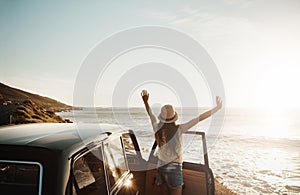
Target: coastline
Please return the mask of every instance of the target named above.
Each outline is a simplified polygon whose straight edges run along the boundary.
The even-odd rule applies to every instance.
[[[77,109],[77,108],[70,106],[53,99],[35,94],[27,92],[23,90],[11,87],[0,82],[0,125],[19,124],[30,123],[53,122],[57,122],[61,123],[66,122],[71,122],[70,120],[62,118],[61,116],[57,116],[55,112],[59,112],[64,111]]]
[[[26,100],[21,103],[8,105],[1,105],[0,108],[0,126],[3,125],[21,124],[32,123],[73,123],[70,120],[60,116],[55,113],[55,111],[49,110],[37,105],[33,102],[30,100]],[[56,110],[59,112],[65,111],[67,110],[63,108]]]

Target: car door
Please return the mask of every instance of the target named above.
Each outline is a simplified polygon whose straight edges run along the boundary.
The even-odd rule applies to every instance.
[[[108,194],[107,182],[106,179],[104,163],[103,162],[102,145],[99,145],[89,149],[85,149],[78,154],[72,161],[71,171],[72,179],[72,193],[70,194],[77,195],[87,195],[87,194],[91,195]]]
[[[132,184],[137,190],[139,195],[144,195],[145,193],[145,187],[146,165],[147,165],[146,160],[143,159],[141,153],[140,148],[135,135],[133,131],[131,130],[127,130],[129,131],[123,132],[121,137],[127,162],[128,162],[128,166],[130,170],[133,175],[132,180]]]
[[[194,161],[184,159],[183,166],[183,178],[184,182],[183,191],[182,190],[183,195],[187,195],[202,194],[213,195],[215,190],[213,173],[209,166],[208,155],[207,150],[205,132],[200,132],[191,131],[184,134],[184,140],[193,140],[193,144],[189,146],[183,146],[183,148],[187,148],[187,150],[185,153],[190,153],[190,156],[198,156]],[[145,183],[145,195],[160,194],[167,194],[167,187],[165,184],[158,186],[154,183],[157,172],[156,166],[158,158],[155,156],[157,145],[154,141],[149,158],[147,162],[147,167]],[[191,153],[188,149],[194,149]],[[203,161],[200,160],[202,154]]]

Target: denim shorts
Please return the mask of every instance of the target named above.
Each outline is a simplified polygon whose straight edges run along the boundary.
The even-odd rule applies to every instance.
[[[170,189],[175,189],[183,186],[182,167],[183,166],[179,163],[170,163],[158,168],[158,180],[162,180],[162,181],[158,181],[158,185],[159,184],[163,183],[163,180],[165,181]]]

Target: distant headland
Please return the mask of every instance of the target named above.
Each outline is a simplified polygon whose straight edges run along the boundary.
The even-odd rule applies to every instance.
[[[36,94],[29,93],[19,89],[13,88],[2,83],[0,83],[0,125],[15,124],[32,123],[49,122],[66,123],[71,121],[67,119],[64,119],[56,114],[54,112],[68,111],[74,108],[73,107],[62,103],[50,98],[41,96]]]

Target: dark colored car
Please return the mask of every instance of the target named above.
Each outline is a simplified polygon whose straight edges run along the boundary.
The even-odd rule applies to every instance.
[[[47,124],[36,124],[28,125],[8,126],[0,128],[0,194],[9,194],[51,195],[112,194],[126,195],[137,194],[155,194],[166,190],[165,185],[157,186],[153,183],[156,175],[156,159],[154,153],[156,144],[154,144],[148,161],[143,159],[134,133],[130,130],[122,130],[117,126],[102,124],[96,124],[92,125],[86,124]],[[208,165],[204,133],[197,132],[189,132],[190,134],[202,136],[205,164],[197,163],[184,162],[183,167],[183,171],[185,187],[182,194],[214,194],[214,182],[212,172]]]

